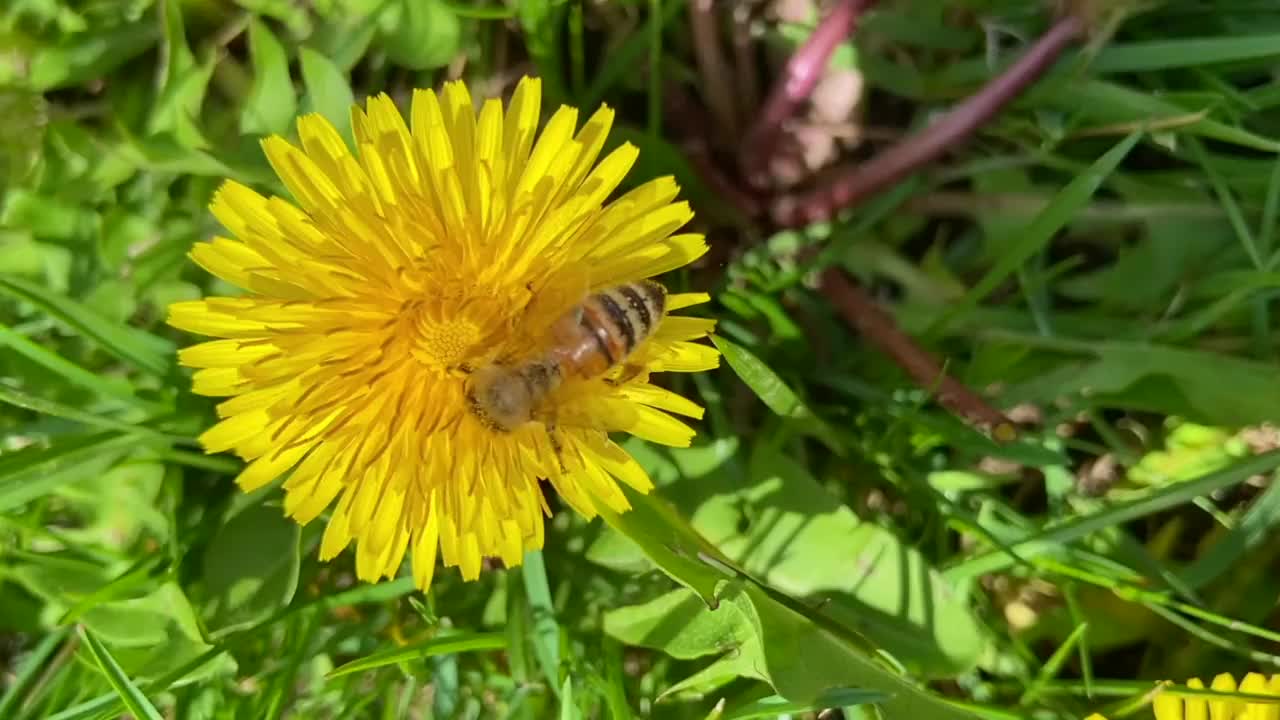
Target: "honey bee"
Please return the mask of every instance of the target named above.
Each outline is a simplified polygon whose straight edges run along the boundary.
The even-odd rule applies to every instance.
[[[644,340],[651,336],[662,319],[666,304],[666,289],[655,281],[641,280],[596,291],[557,320],[549,331],[549,348],[530,360],[511,364],[494,363],[477,369],[467,378],[466,395],[469,408],[481,423],[492,430],[510,432],[535,419],[549,394],[569,378],[590,379],[603,375],[612,368],[622,365],[626,374],[625,361]]]

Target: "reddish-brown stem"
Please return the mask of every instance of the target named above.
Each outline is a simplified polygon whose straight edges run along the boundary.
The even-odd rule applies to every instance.
[[[729,70],[722,46],[719,17],[716,12],[714,0],[692,0],[687,4],[694,50],[702,81],[701,85],[705,100],[717,124],[717,129],[721,137],[734,138],[738,133],[738,114],[733,91],[733,77]]]
[[[1061,18],[1014,63],[980,90],[923,130],[879,153],[867,161],[835,175],[824,187],[776,199],[770,211],[776,223],[786,227],[796,227],[828,219],[841,210],[854,206],[870,196],[891,186],[938,157],[972,134],[1046,71],[1069,45],[1084,34],[1086,25],[1078,16],[1069,14]]]
[[[952,413],[990,432],[997,440],[1008,441],[1016,432],[1013,425],[1004,415],[967,387],[947,374],[937,359],[900,329],[892,318],[858,285],[837,268],[828,268],[820,274],[820,291],[836,308],[847,324],[885,353],[910,376],[917,385],[934,393],[938,402]]]
[[[754,184],[761,184],[764,171],[775,150],[785,122],[794,115],[798,107],[807,99],[822,76],[834,51],[853,31],[861,14],[875,0],[841,0],[834,9],[821,20],[811,35],[793,54],[786,64],[782,74],[775,82],[757,118],[744,137],[741,148],[740,165],[746,178]]]

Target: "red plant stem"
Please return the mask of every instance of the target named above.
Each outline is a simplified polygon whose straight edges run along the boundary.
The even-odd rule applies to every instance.
[[[1069,45],[1084,34],[1086,24],[1078,15],[1068,14],[1063,16],[1014,63],[980,90],[920,132],[877,154],[866,162],[838,174],[824,187],[776,199],[771,210],[774,221],[783,227],[797,227],[828,219],[840,211],[856,205],[866,198],[891,186],[938,157],[971,135],[1046,71]]]
[[[821,20],[809,38],[796,50],[788,61],[780,78],[776,81],[759,115],[743,139],[740,166],[749,181],[759,184],[775,149],[784,123],[795,114],[796,110],[809,96],[825,71],[831,56],[839,45],[852,33],[860,16],[875,0],[842,0],[831,12]]]
[[[848,325],[878,347],[908,374],[917,385],[934,393],[938,402],[955,415],[990,432],[1000,441],[1012,440],[1017,431],[1005,416],[973,391],[946,373],[938,360],[899,328],[893,319],[869,294],[837,268],[828,268],[820,274],[820,291],[832,303]]]

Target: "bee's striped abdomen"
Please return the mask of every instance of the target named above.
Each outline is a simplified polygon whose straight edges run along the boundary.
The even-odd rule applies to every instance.
[[[580,305],[571,329],[561,335],[561,355],[581,376],[592,377],[598,375],[619,364],[653,333],[663,316],[666,297],[665,288],[654,282],[645,280],[611,287],[592,294]]]
[[[616,286],[600,291],[589,298],[585,304],[589,308],[594,305],[597,309],[596,318],[608,324],[608,331],[625,349],[624,356],[631,353],[641,342],[650,336],[661,319],[665,304],[666,291],[662,286],[650,281],[640,281]],[[614,362],[620,361],[622,357],[615,357]]]

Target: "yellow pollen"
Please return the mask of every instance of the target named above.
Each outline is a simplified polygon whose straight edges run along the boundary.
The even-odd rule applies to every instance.
[[[453,368],[469,360],[472,350],[482,338],[482,330],[476,323],[464,318],[437,320],[419,311],[413,330],[414,334],[411,352],[418,360],[429,367],[442,370]]]

